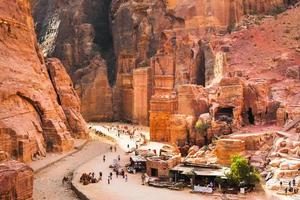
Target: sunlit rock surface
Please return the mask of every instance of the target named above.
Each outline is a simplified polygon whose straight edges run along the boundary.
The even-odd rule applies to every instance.
[[[40,52],[37,43],[31,13],[30,5],[28,1],[2,1],[0,4],[0,36],[1,34],[0,47],[1,51],[0,58],[0,70],[1,68],[0,80],[0,149],[6,152],[13,158],[23,161],[30,161],[35,155],[44,156],[47,150],[61,151],[70,150],[73,146],[73,139],[70,134],[78,134],[67,127],[73,122],[75,118],[69,116],[73,114],[64,113],[69,109],[60,105],[58,94],[55,88],[58,90],[64,87],[70,87],[71,82],[64,70],[60,70],[60,77],[53,76],[57,84],[59,79],[63,77],[67,82],[62,81],[58,84],[54,86],[48,73],[43,57]],[[77,109],[77,116],[80,116],[78,108]],[[79,137],[86,133],[81,132]]]

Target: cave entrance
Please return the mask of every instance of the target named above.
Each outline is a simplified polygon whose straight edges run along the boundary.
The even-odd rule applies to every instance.
[[[199,54],[198,52],[197,64],[196,79],[196,83],[197,85],[201,85],[205,87],[205,83],[206,79],[205,74],[206,72],[205,65],[206,67],[205,62],[206,64],[205,53],[204,51],[201,47]]]
[[[224,121],[228,123],[231,123],[233,120],[233,111],[234,107],[227,107],[223,108],[218,108],[217,112],[215,114],[215,120],[220,121]]]
[[[88,0],[84,5],[85,13],[88,13],[87,17],[87,21],[93,25],[95,29],[95,37],[94,41],[97,47],[101,54],[102,58],[106,61],[107,67],[107,72],[109,82],[112,87],[115,83],[116,79],[116,56],[114,50],[114,45],[112,29],[111,24],[112,19],[111,18],[111,6],[112,0],[106,0],[98,1]]]
[[[253,125],[255,124],[255,118],[252,111],[252,108],[249,108],[247,112],[248,118],[249,123]]]

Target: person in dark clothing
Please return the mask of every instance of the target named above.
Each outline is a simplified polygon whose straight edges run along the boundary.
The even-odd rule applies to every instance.
[[[103,181],[102,180],[102,172],[99,172],[99,180]]]
[[[105,162],[106,158],[104,154],[103,157],[103,162]]]
[[[292,181],[293,182],[293,186],[296,186],[296,182],[294,178]]]
[[[64,176],[62,180],[62,181],[63,186],[65,182],[68,182],[68,177]]]

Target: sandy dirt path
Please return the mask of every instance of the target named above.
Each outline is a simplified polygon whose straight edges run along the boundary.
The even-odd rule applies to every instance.
[[[100,141],[90,141],[82,150],[72,155],[67,157],[51,166],[41,171],[37,174],[35,174],[34,183],[34,200],[40,200],[44,199],[53,200],[71,200],[78,199],[75,194],[70,188],[70,185],[66,184],[63,187],[62,183],[62,179],[64,176],[72,174],[73,171],[81,165],[109,150],[109,145],[104,143]]]

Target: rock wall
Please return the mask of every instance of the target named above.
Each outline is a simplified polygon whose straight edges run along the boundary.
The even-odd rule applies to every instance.
[[[71,2],[59,0],[33,0],[34,15],[36,22],[36,29],[45,54],[49,56],[55,56],[61,59],[67,70],[71,75],[82,102],[82,112],[85,120],[106,120],[119,119],[129,121],[135,121],[134,114],[135,103],[133,99],[133,86],[129,89],[122,81],[123,74],[132,76],[134,69],[142,67],[150,67],[152,58],[162,53],[171,57],[174,63],[174,89],[183,84],[211,85],[218,82],[224,74],[225,58],[223,52],[214,51],[214,44],[207,35],[233,28],[235,24],[239,22],[244,14],[251,13],[266,13],[279,6],[283,6],[283,0],[275,0],[259,1],[249,0],[245,1],[239,0],[232,1],[226,0],[219,1],[215,0],[208,1],[202,0],[193,1],[189,0],[180,1],[176,0],[165,1],[161,0],[145,0],[141,1],[131,0],[122,1],[112,0],[76,0]]]
[[[5,151],[14,158],[23,161],[29,161],[36,155],[40,155],[44,156],[47,150],[62,151],[71,149],[74,141],[70,133],[75,130],[68,130],[68,123],[67,121],[71,119],[67,113],[68,119],[64,112],[70,108],[59,104],[58,95],[51,81],[43,58],[39,51],[34,30],[33,21],[29,1],[2,1],[0,5],[0,37],[1,35],[0,46],[1,51],[0,60],[0,67],[1,71],[0,78],[0,139],[0,149]],[[70,84],[70,82],[60,82],[60,86],[56,85],[57,89],[70,86],[64,86],[64,84]],[[61,77],[67,77],[64,71],[61,71]],[[75,131],[73,135],[78,134]]]
[[[133,111],[133,122],[144,125],[148,125],[149,123],[149,119],[150,101],[152,93],[152,73],[151,68],[147,67],[149,68],[142,68],[134,70],[133,75],[133,81],[134,95],[133,100],[134,104]]]
[[[82,116],[80,112],[80,100],[76,93],[71,80],[64,67],[58,59],[50,58],[52,59],[47,59],[46,65],[50,76],[52,83],[57,94],[57,100],[60,106],[61,105],[66,116],[67,122],[67,126],[70,131],[73,138],[83,138],[87,137],[86,123]]]
[[[71,76],[79,96],[82,102],[81,108],[84,118],[89,121],[102,120],[113,120],[112,101],[113,92],[111,86],[115,78],[114,66],[115,58],[112,47],[112,37],[109,22],[110,24],[109,14],[110,0],[97,0],[99,1],[87,0],[64,1],[60,0],[33,0],[32,3],[38,38],[43,50],[44,56],[60,58],[65,67]]]
[[[93,58],[88,66],[82,69],[77,70],[74,75],[75,79],[78,80],[75,84],[75,88],[81,100],[81,111],[83,116],[87,121],[110,120],[113,118],[113,92],[109,84],[107,75],[106,62],[99,55]]]
[[[200,114],[208,112],[208,94],[204,87],[202,86],[188,84],[186,85],[180,85],[178,88],[178,112],[179,114],[190,115],[196,117],[198,117]]]
[[[219,164],[224,165],[230,165],[231,163],[231,158],[236,155],[240,155],[244,153],[245,151],[245,142],[241,140],[235,139],[222,139],[218,140],[215,151],[218,161]]]

